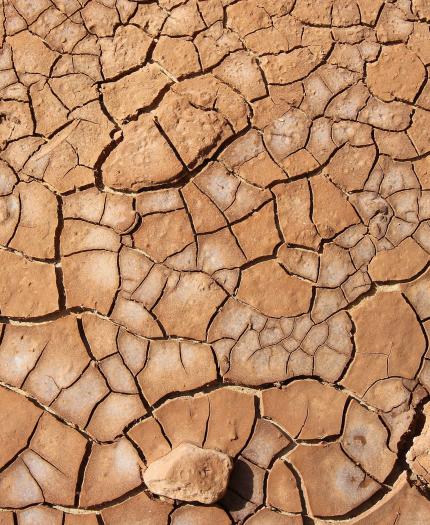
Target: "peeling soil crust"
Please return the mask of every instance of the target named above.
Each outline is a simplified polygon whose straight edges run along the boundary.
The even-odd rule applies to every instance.
[[[430,4],[425,0],[187,0],[3,0],[0,16],[0,525],[237,525],[430,524],[428,423],[430,387]],[[143,481],[148,466],[155,486],[167,487],[171,494],[197,494],[201,502],[217,499],[192,487],[176,487],[172,461],[189,448],[201,463],[217,456],[234,465],[229,481],[212,472],[221,501],[205,505],[153,494]],[[163,477],[160,482],[155,462],[164,457]],[[208,487],[201,471],[198,487]],[[193,468],[184,467],[192,482]]]

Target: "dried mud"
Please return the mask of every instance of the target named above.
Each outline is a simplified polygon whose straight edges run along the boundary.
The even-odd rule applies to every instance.
[[[430,524],[429,474],[430,310],[430,4],[425,0],[36,0],[4,0],[1,7],[0,46],[0,525],[394,525]],[[208,489],[203,468],[199,486],[182,489],[160,478],[159,463],[167,477],[173,456],[183,466],[195,456],[200,463],[209,457],[221,470]],[[152,493],[144,482],[145,478],[177,500]],[[230,458],[234,463],[226,494],[216,504],[229,472]]]

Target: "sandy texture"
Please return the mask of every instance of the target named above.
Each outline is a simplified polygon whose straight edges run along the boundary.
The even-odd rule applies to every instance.
[[[422,525],[430,523],[430,421],[430,207],[430,3],[423,0],[3,0],[0,13],[0,525]]]

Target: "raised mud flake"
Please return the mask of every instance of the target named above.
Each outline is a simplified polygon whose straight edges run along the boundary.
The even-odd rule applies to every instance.
[[[0,474],[0,483],[1,497],[0,502],[2,507],[19,509],[31,505],[44,502],[43,494],[39,486],[31,475],[28,469],[22,460],[18,458]]]
[[[89,434],[93,436],[98,440],[103,442],[112,441],[123,433],[123,429],[128,426],[131,422],[137,420],[146,414],[146,410],[143,405],[141,400],[137,394],[125,394],[112,392],[97,405],[86,428]]]
[[[115,301],[115,305],[112,312],[112,320],[117,323],[123,326],[133,334],[144,337],[158,337],[162,336],[162,331],[158,323],[147,309],[141,304],[119,294]]]
[[[14,58],[14,64],[18,75],[24,75],[31,74],[48,76],[52,65],[58,54],[50,50],[48,46],[39,38],[28,31],[24,31],[13,36],[9,39]]]
[[[411,487],[404,472],[399,478],[394,485],[393,490],[386,495],[375,505],[363,513],[359,516],[347,522],[353,525],[369,525],[369,523],[384,523],[391,524],[397,520],[397,525],[409,525],[409,523],[424,523],[430,519],[430,505],[427,499],[423,498],[417,488]],[[317,521],[318,525],[323,525],[329,522],[323,521]],[[337,523],[347,523],[341,521]]]
[[[374,257],[369,265],[369,274],[372,280],[381,282],[388,281],[400,281],[409,279],[417,275],[427,264],[429,260],[429,254],[421,248],[421,246],[409,237],[403,241],[396,247],[391,250],[381,251]]]
[[[84,23],[90,32],[100,37],[109,36],[113,35],[114,28],[119,22],[118,12],[116,10],[113,5],[109,7],[103,3],[96,0],[90,0],[85,6],[81,13]]]
[[[283,235],[286,243],[313,249],[317,248],[320,242],[320,238],[311,217],[311,196],[309,184],[303,180],[299,180],[284,184],[275,186],[273,191],[276,197],[278,217]]]
[[[297,109],[293,108],[265,128],[264,133],[264,141],[269,151],[278,162],[285,165],[286,158],[304,147],[308,138],[311,122],[305,113]]]
[[[172,38],[163,35],[158,42],[154,51],[153,56],[154,60],[158,63],[174,77],[177,78],[194,74],[200,71],[199,59],[196,48],[193,42],[184,39]]]
[[[237,34],[224,28],[221,21],[217,21],[205,30],[198,34],[195,38],[194,42],[198,51],[203,68],[206,69],[216,65],[230,53],[238,50],[242,48],[242,44]],[[210,5],[211,1],[206,3]]]
[[[326,177],[322,175],[318,175],[310,180],[313,198],[313,220],[319,234],[325,239],[333,237],[349,226],[359,223],[359,218],[351,204],[349,203],[345,194],[338,188]]]
[[[154,493],[183,501],[197,501],[207,504],[215,503],[223,496],[226,490],[232,467],[232,460],[225,454],[215,450],[203,449],[191,444],[184,443],[165,456],[152,463],[144,473],[144,480],[149,489]]]
[[[190,168],[194,168],[212,155],[229,137],[245,128],[247,124],[247,107],[243,98],[234,92],[232,88],[221,82],[211,75],[207,75],[193,79],[185,80],[172,87],[170,92],[164,97],[162,102],[154,112],[162,128],[169,138],[184,163]]]
[[[423,320],[430,316],[430,308],[429,297],[426,290],[428,290],[430,275],[430,269],[425,272],[417,279],[404,285],[404,294],[416,312],[419,318]]]
[[[2,117],[0,120],[0,144],[3,149],[6,145],[9,140],[15,140],[30,135],[33,131],[33,125],[29,105],[26,103],[13,100],[2,100],[0,103],[0,113]]]
[[[285,435],[278,427],[269,421],[264,419],[258,419],[251,439],[244,450],[242,452],[242,456],[257,465],[263,468],[267,468],[273,459],[282,449],[286,449],[291,443],[290,438]]]
[[[42,259],[53,259],[55,255],[54,237],[57,226],[57,200],[54,195],[46,188],[37,182],[31,182],[27,184],[19,184],[17,187],[21,208],[19,221],[17,228],[11,241],[8,243],[9,247],[22,252],[29,256]]]
[[[275,55],[268,55],[263,57],[261,61],[262,68],[269,83],[291,84],[296,81],[304,79],[318,64],[322,61],[323,57],[317,48],[314,45],[313,48],[309,47],[305,47],[293,50],[287,53],[283,53]]]
[[[180,252],[187,246],[193,243],[194,239],[193,232],[186,210],[182,209],[169,212],[157,213],[153,213],[143,217],[141,225],[133,235],[135,246],[145,252],[150,257],[157,262],[163,262],[170,256]]]
[[[250,55],[243,51],[239,51],[228,55],[223,61],[214,71],[214,75],[241,93],[249,101],[262,97],[266,95],[266,89],[262,75],[254,58]]]
[[[234,465],[229,484],[229,490],[250,503],[252,505],[261,505],[264,500],[264,494],[263,490],[264,484],[265,471],[251,462],[239,456],[236,460]]]
[[[60,416],[82,428],[86,428],[85,427],[95,406],[108,395],[109,390],[105,379],[95,366],[89,366],[82,374],[76,382],[61,392],[51,406]]]

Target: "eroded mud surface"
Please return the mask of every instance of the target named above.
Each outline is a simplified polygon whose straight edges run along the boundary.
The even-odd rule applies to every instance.
[[[0,66],[0,486],[0,525],[326,525],[330,523],[420,525],[430,522],[427,402],[430,390],[430,156],[430,3],[426,0],[158,0],[4,0],[2,12]],[[181,499],[164,498],[150,491],[144,482],[146,468],[163,457],[163,473],[174,463],[183,465],[194,456],[201,462],[209,458],[218,469],[208,490],[203,467],[198,487],[173,487],[153,466],[146,480]],[[217,500],[230,467],[230,457],[235,461],[226,494],[217,504],[201,505],[183,499]]]

